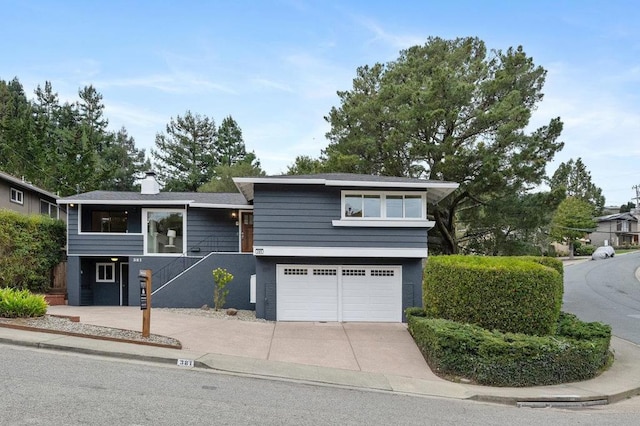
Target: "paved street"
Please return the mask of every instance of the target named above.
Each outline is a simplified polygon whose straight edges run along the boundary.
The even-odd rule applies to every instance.
[[[600,321],[611,325],[613,329],[613,334],[640,345],[640,284],[635,276],[635,271],[640,265],[640,252],[634,252],[622,255],[618,255],[610,259],[594,261],[586,261],[565,267],[565,289],[563,310],[576,314],[584,321]]]
[[[208,371],[165,367],[137,362],[116,361],[76,354],[58,353],[4,345],[0,345],[3,396],[0,400],[0,425],[121,425],[275,424],[320,425],[413,425],[539,425],[553,424],[557,426],[580,424],[619,425],[637,425],[637,401],[633,400],[611,406],[600,406],[579,410],[517,408],[513,407],[437,398],[430,398],[274,381],[219,374]]]

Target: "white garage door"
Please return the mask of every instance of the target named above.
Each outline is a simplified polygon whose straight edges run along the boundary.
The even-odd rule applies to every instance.
[[[277,319],[287,321],[341,321],[400,322],[402,318],[402,270],[400,266],[355,266],[277,265]]]

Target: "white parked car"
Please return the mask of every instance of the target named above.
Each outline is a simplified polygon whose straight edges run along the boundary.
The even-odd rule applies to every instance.
[[[592,260],[602,259],[606,259],[610,257],[614,257],[615,255],[615,250],[610,246],[602,246],[597,248],[596,249],[592,255]]]

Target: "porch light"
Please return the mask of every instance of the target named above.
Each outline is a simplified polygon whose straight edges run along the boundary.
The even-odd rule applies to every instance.
[[[112,257],[109,259],[113,262],[117,262],[118,260],[118,258],[116,257]]]
[[[237,214],[234,210],[231,214],[231,216],[234,220],[237,216]]]

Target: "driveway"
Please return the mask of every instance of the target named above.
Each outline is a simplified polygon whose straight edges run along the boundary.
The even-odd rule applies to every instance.
[[[406,328],[406,324],[392,323],[330,323],[308,322],[255,322],[215,319],[152,308],[151,317],[151,333],[177,338],[185,349],[201,352],[246,357],[265,360],[286,362],[425,379],[436,379],[429,368]],[[47,313],[79,316],[82,323],[142,331],[142,313],[138,307],[70,306],[51,306]]]

